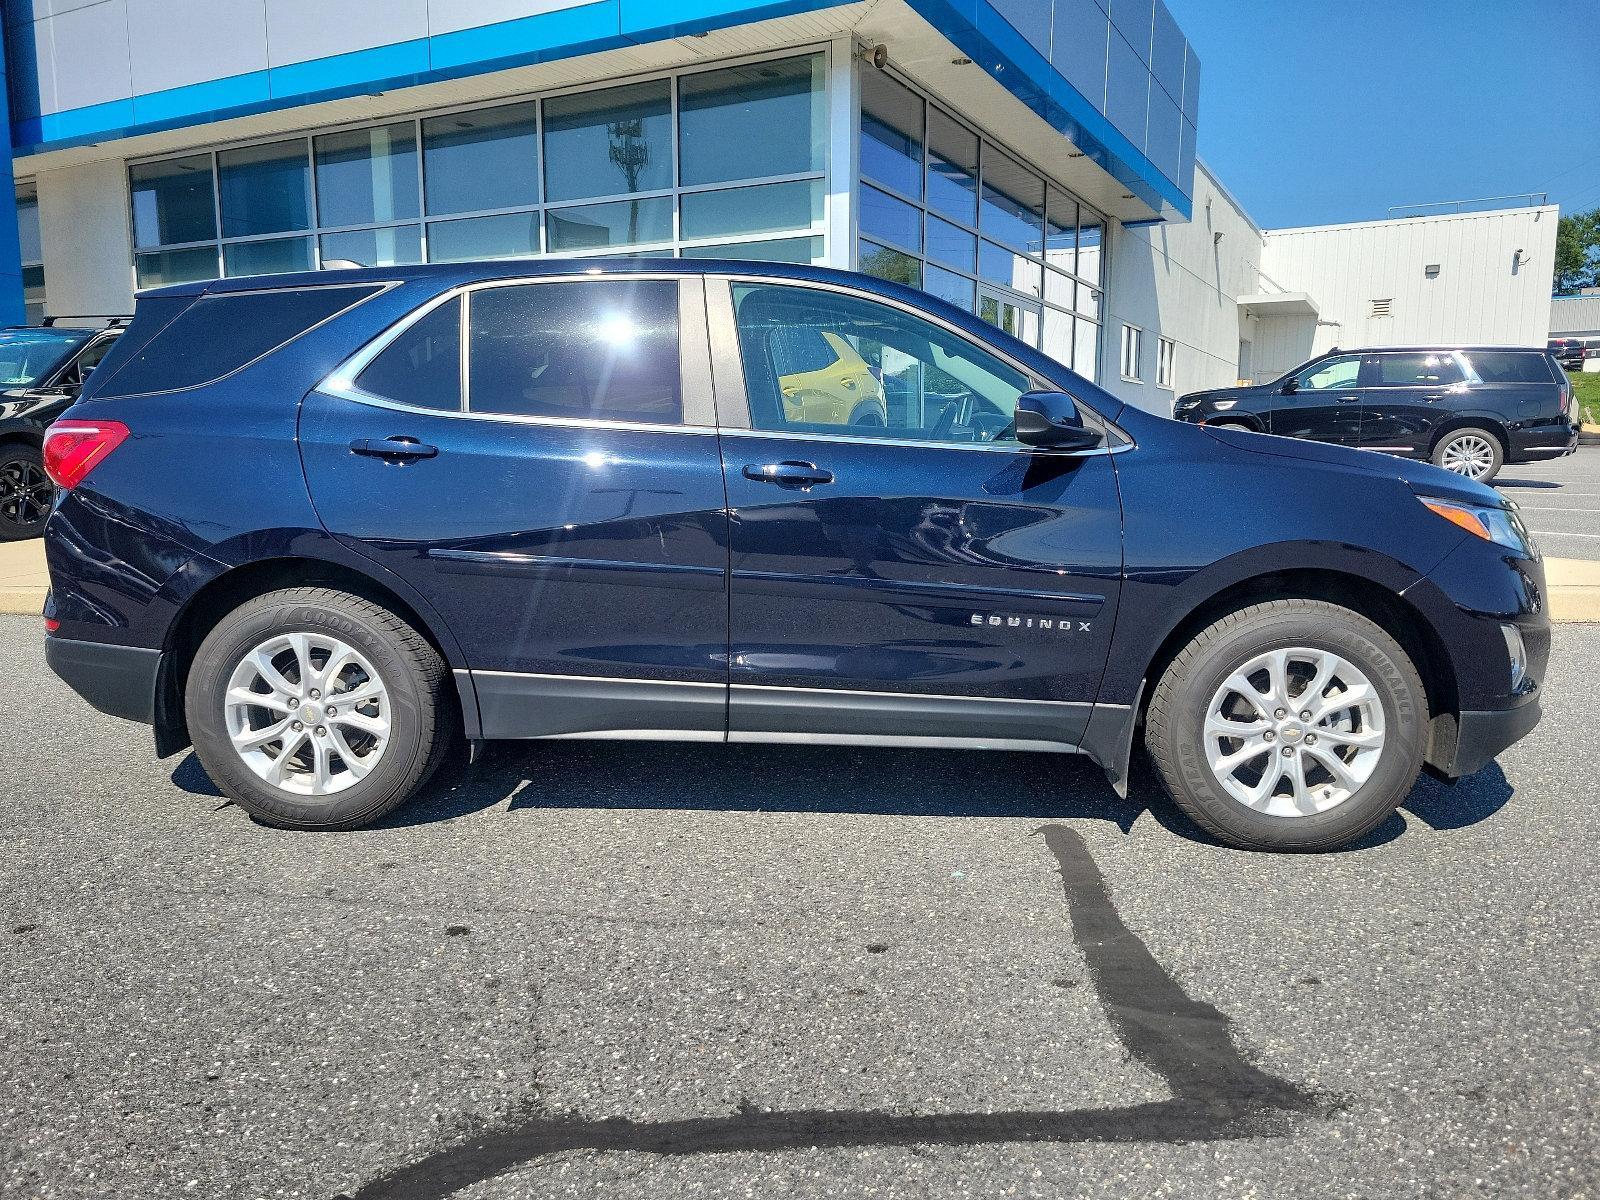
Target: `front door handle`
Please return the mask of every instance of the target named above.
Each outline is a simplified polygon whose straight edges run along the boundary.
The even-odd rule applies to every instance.
[[[416,439],[405,436],[394,436],[382,439],[359,439],[350,443],[350,449],[354,454],[399,462],[437,457],[438,447],[422,443]]]
[[[1362,397],[1358,394],[1343,394],[1336,397],[1337,402],[1342,403],[1347,403],[1358,402]]]
[[[771,483],[781,486],[807,489],[815,485],[833,483],[834,473],[808,462],[790,460],[773,464],[748,464],[743,467],[742,474],[751,481]]]

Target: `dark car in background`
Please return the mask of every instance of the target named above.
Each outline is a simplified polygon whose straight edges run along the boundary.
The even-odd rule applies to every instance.
[[[1585,338],[1550,338],[1547,344],[1547,350],[1557,361],[1560,366],[1568,370],[1579,370],[1587,347]]]
[[[44,470],[41,453],[45,429],[76,400],[87,374],[101,361],[120,332],[120,328],[73,328],[50,326],[0,328],[0,542],[40,536],[55,492]]]
[[[46,660],[102,711],[154,724],[158,755],[192,745],[216,785],[261,821],[297,828],[350,828],[373,822],[419,790],[458,739],[649,739],[1085,753],[1123,790],[1140,731],[1161,779],[1196,822],[1240,847],[1303,851],[1344,844],[1387,819],[1426,765],[1449,778],[1475,771],[1536,724],[1550,637],[1541,561],[1512,506],[1491,489],[1427,465],[1144,414],[970,313],[902,285],[819,268],[738,262],[580,259],[383,268],[181,285],[142,295],[132,326],[46,441],[46,462],[63,491],[47,525]],[[864,424],[848,404],[800,401],[821,341],[849,359],[880,420]]]
[[[1232,427],[1425,459],[1476,481],[1490,482],[1504,463],[1536,461],[1572,453],[1577,447],[1578,412],[1570,382],[1549,351],[1515,347],[1401,347],[1356,351],[1331,350],[1270,383],[1197,392],[1180,397],[1173,412],[1176,419],[1217,427]]]

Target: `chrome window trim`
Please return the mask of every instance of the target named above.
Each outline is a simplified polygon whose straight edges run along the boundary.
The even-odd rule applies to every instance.
[[[712,331],[714,365],[720,365],[716,375],[719,412],[723,414],[721,432],[735,436],[764,436],[813,441],[827,441],[1015,453],[1020,451],[1064,457],[1083,458],[1115,454],[1135,448],[1135,440],[1095,407],[1072,393],[1066,393],[1095,416],[1108,432],[1122,439],[1120,443],[1083,451],[1060,451],[1029,447],[1019,442],[972,444],[914,439],[878,438],[797,431],[758,430],[752,426],[742,364],[742,354],[731,293],[734,282],[816,289],[890,307],[929,323],[1020,372],[1034,388],[1058,390],[1055,385],[1002,350],[975,340],[970,333],[933,313],[897,299],[836,282],[778,277],[739,272],[706,276],[708,316]],[[723,394],[738,412],[740,426],[728,425]],[[725,338],[718,340],[718,328],[725,329]],[[726,361],[731,342],[732,365]]]
[[[663,272],[634,272],[607,274],[596,269],[592,271],[480,280],[458,285],[439,294],[397,320],[323,378],[315,390],[332,397],[379,408],[431,416],[519,424],[628,431],[707,434],[716,432],[716,424],[692,423],[687,419],[694,408],[696,416],[705,416],[705,404],[691,405],[684,389],[691,373],[701,376],[699,363],[685,363],[685,274]],[[677,284],[680,388],[684,421],[669,424],[589,418],[507,414],[471,410],[468,380],[470,347],[469,343],[470,293],[493,288],[610,280],[661,280]],[[443,409],[409,404],[357,388],[355,381],[368,365],[414,324],[435,309],[458,298],[462,300],[460,316],[460,405],[458,409]]]

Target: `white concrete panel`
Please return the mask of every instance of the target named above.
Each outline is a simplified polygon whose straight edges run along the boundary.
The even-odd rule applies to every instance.
[[[132,94],[126,0],[108,0],[104,3],[51,16],[38,24],[48,24],[52,49],[53,99],[46,111],[58,111],[128,98]]]
[[[428,0],[363,0],[359,3],[330,3],[326,0],[266,0],[267,38],[271,65],[278,66],[422,38],[428,35]]]
[[[38,173],[37,177],[44,270],[49,309],[52,314],[131,314],[133,301],[132,250],[128,219],[128,200],[125,163],[119,158]]]
[[[267,69],[268,62],[264,0],[127,0],[127,46],[132,63],[133,82],[136,93],[143,94]]]
[[[429,31],[436,34],[458,31],[562,9],[577,7],[592,0],[427,0]]]

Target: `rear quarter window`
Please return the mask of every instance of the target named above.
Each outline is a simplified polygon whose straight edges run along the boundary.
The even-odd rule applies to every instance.
[[[1549,384],[1556,381],[1549,368],[1547,354],[1539,352],[1518,353],[1476,351],[1466,355],[1480,379],[1485,383],[1526,383]]]
[[[133,352],[123,355],[120,344],[93,376],[95,397],[114,397],[180,390],[215,382],[285,345],[308,330],[381,290],[378,285],[323,286],[203,295],[189,303],[149,338],[140,342],[139,320],[150,301],[141,301],[133,325],[120,341],[133,345]],[[177,298],[153,298],[159,304]]]

